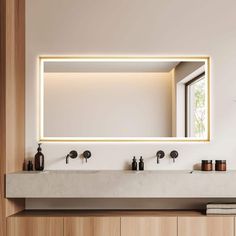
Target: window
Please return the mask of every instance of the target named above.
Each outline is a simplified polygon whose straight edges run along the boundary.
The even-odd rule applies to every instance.
[[[185,107],[186,111],[185,126],[185,137],[205,138],[207,134],[207,126],[206,128],[207,120],[207,114],[206,103],[207,105],[206,96],[206,89],[207,83],[205,77],[205,73],[200,74],[200,75],[189,81],[185,84],[185,103],[186,103]]]

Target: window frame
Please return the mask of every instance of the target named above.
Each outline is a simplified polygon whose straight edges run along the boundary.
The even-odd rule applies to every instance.
[[[185,136],[186,138],[190,137],[188,135],[189,131],[188,133],[189,121],[189,97],[188,88],[197,81],[201,79],[206,76],[206,75],[205,71],[200,74],[196,76],[187,82],[185,84]]]

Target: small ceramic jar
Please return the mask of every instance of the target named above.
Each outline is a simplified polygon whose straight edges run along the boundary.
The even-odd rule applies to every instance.
[[[201,169],[203,171],[212,171],[213,169],[213,167],[212,160],[202,160]]]
[[[215,163],[215,171],[226,171],[227,167],[226,164],[226,160],[216,160]]]

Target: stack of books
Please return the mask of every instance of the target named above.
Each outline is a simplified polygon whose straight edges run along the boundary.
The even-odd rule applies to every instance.
[[[210,203],[208,204],[207,205],[206,210],[206,214],[217,215],[236,215],[236,203]]]

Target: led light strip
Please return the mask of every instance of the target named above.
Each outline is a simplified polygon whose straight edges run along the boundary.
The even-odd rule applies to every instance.
[[[174,142],[210,142],[210,57],[208,56],[149,56],[112,56],[110,57],[90,56],[41,56],[39,58],[39,105],[38,103],[39,111],[39,121],[38,140],[41,142]],[[47,62],[178,62],[176,61],[187,62],[204,62],[206,66],[206,73],[208,81],[207,89],[208,93],[207,99],[208,109],[208,126],[207,124],[208,133],[206,139],[196,138],[183,138],[173,137],[165,138],[161,137],[157,138],[149,137],[116,137],[118,138],[110,137],[94,137],[90,138],[69,137],[45,137],[44,134],[44,63]]]

